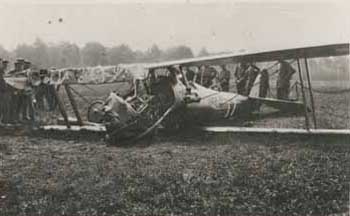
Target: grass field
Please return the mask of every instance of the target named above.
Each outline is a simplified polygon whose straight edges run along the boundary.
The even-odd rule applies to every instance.
[[[326,215],[348,211],[350,172],[350,151],[349,140],[306,140],[293,138],[261,137],[211,136],[179,137],[175,136],[153,140],[151,144],[142,143],[132,147],[108,147],[102,142],[59,140],[47,138],[20,137],[6,136],[1,138],[0,153],[1,161],[0,184],[0,206],[2,215],[153,215]]]

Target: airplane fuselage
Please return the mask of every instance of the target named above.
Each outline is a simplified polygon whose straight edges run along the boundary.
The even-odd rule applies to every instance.
[[[204,125],[215,122],[221,122],[227,120],[231,120],[237,117],[242,116],[251,112],[253,110],[249,109],[249,102],[248,97],[234,93],[230,92],[221,92],[204,87],[196,83],[190,83],[191,90],[191,94],[195,95],[200,99],[197,101],[186,103],[179,109],[181,109],[182,117],[186,119],[186,124],[195,124]],[[183,100],[186,96],[186,87],[180,83],[173,87],[176,100],[179,101]]]

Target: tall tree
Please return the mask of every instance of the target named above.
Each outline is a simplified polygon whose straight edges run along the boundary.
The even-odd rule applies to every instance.
[[[193,53],[191,49],[192,48],[190,48],[186,46],[182,45],[180,46],[179,46],[167,49],[164,56],[165,58],[165,60],[174,60],[186,58],[190,58],[194,57]]]
[[[52,45],[48,47],[48,54],[49,58],[50,66],[51,67],[61,68],[62,67],[60,59],[61,59],[61,47],[59,45],[53,44]]]
[[[90,42],[86,44],[85,45],[82,49],[81,53],[83,65],[90,66],[94,66],[107,64],[106,57],[106,48],[101,44],[97,42]]]
[[[34,50],[33,63],[38,66],[41,67],[47,67],[51,66],[49,64],[48,50],[48,47],[44,41],[43,41],[39,38],[37,38],[34,43],[33,46]]]
[[[152,47],[147,50],[145,54],[145,60],[148,62],[156,62],[161,60],[163,53],[161,49],[160,51],[160,48],[155,44],[153,44]]]
[[[127,45],[123,44],[112,48],[107,51],[108,55],[109,63],[112,64],[128,63],[132,63],[135,62],[135,55],[131,48]]]
[[[60,62],[61,60],[61,67],[68,67],[79,66],[80,64],[80,51],[79,47],[75,44],[73,44],[66,42],[64,42],[60,44],[61,49],[60,58],[61,56]]]

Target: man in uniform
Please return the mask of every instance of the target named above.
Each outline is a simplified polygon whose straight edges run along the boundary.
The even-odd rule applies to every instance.
[[[51,109],[52,103],[51,101],[53,100],[54,96],[50,94],[49,93],[49,82],[47,79],[49,74],[47,69],[40,69],[39,73],[34,73],[34,76],[39,76],[40,82],[40,84],[35,87],[36,89],[35,100],[36,98],[37,105],[40,110],[44,110],[44,101],[46,100],[49,107],[47,108]]]
[[[263,69],[260,73],[260,80],[259,93],[259,97],[266,97],[267,95],[267,94],[269,87],[269,75],[267,69]]]
[[[228,71],[225,65],[221,65],[222,70],[219,75],[219,80],[222,91],[224,91],[228,92],[229,90],[230,73],[229,69]]]
[[[20,89],[12,88],[11,93],[10,110],[10,116],[11,122],[16,123],[20,120],[20,114],[24,114],[22,112],[23,109],[24,97],[23,98],[24,91]],[[20,72],[22,72],[24,68],[24,59],[18,58],[14,64],[14,70],[10,71],[9,74],[14,77],[16,77],[20,75]]]
[[[290,87],[290,81],[293,75],[296,71],[289,63],[283,60],[279,60],[280,66],[280,68],[277,80],[277,99],[282,99],[287,100],[289,99]]]
[[[246,85],[248,77],[247,74],[248,65],[246,62],[242,61],[236,68],[235,73],[234,72],[235,77],[237,93],[243,95],[245,95],[246,91]]]

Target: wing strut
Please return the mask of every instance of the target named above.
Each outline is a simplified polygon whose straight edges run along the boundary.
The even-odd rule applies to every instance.
[[[306,129],[308,130],[310,129],[308,116],[307,113],[308,112],[307,107],[306,98],[304,89],[304,85],[302,76],[300,62],[298,57],[297,59],[298,71],[300,83],[301,85],[301,89],[303,100],[305,115],[305,121]]]
[[[310,97],[311,106],[312,110],[312,114],[314,126],[315,129],[317,129],[317,124],[316,119],[315,108],[313,94],[311,84],[309,69],[308,64],[308,59],[305,57],[304,59],[306,71],[308,84],[308,88]]]

